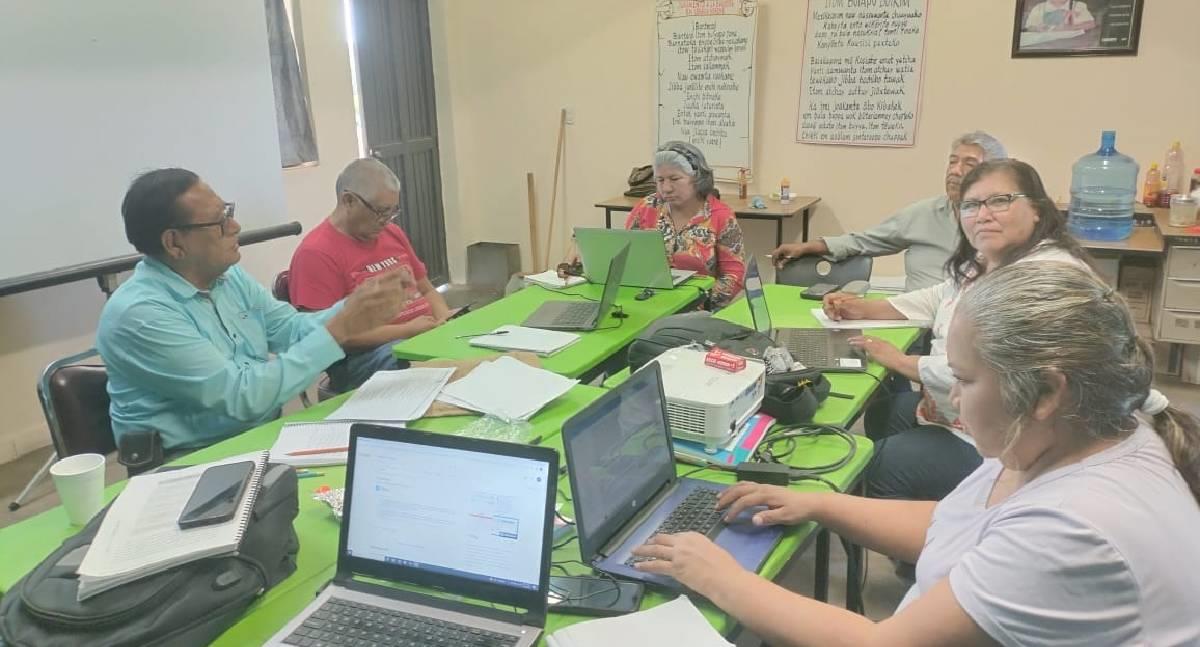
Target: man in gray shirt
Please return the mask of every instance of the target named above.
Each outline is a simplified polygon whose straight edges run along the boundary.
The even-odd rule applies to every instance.
[[[997,139],[982,131],[976,131],[961,136],[952,143],[945,176],[945,194],[920,200],[902,209],[867,231],[817,239],[808,242],[783,244],[773,251],[777,268],[795,258],[819,254],[839,261],[853,255],[883,256],[905,251],[906,291],[933,286],[946,278],[943,267],[957,245],[958,236],[957,205],[960,199],[959,187],[963,177],[981,162],[1007,156],[1004,147]]]

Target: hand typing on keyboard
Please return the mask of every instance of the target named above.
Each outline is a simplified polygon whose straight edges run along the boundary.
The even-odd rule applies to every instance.
[[[691,590],[710,598],[720,584],[746,572],[726,550],[718,546],[709,538],[697,532],[686,532],[678,534],[658,534],[633,551],[636,558],[648,558],[633,564],[638,570],[670,576]]]

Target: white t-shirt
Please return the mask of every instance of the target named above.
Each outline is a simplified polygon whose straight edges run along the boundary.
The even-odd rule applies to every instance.
[[[992,507],[985,504],[1002,467],[997,459],[988,459],[936,507],[916,569],[916,582],[899,606],[900,610],[947,576],[956,601],[989,636],[1003,645],[1200,645],[1200,509],[1153,428],[1142,422],[1134,433],[1116,446],[1038,477]]]
[[[932,320],[932,339],[930,355],[918,358],[918,370],[922,387],[922,400],[916,412],[918,423],[938,425],[951,430],[961,439],[974,446],[974,441],[963,431],[958,412],[951,402],[950,393],[955,380],[949,367],[946,352],[948,330],[961,295],[974,283],[958,288],[952,280],[948,279],[937,285],[888,298],[889,303],[910,320]],[[1087,268],[1086,263],[1059,247],[1043,243],[1015,262],[1061,261]]]

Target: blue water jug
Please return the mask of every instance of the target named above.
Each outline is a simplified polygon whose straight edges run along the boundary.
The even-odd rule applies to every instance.
[[[1115,149],[1116,131],[1103,131],[1100,148],[1097,152],[1081,157],[1072,167],[1071,199],[1068,214],[1068,229],[1076,238],[1109,241],[1123,240],[1131,236],[1139,167],[1136,161]]]

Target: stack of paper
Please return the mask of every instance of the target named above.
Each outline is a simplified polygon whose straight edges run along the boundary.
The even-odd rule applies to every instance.
[[[836,321],[828,317],[821,308],[813,308],[811,313],[823,327],[829,329],[877,329],[888,328],[919,327],[926,328],[931,327],[932,322],[925,320],[898,319],[894,320],[870,319],[844,319]]]
[[[543,369],[532,367],[513,358],[505,356],[489,362],[482,362],[466,376],[446,386],[437,399],[443,402],[496,417],[509,422],[528,419],[550,402],[570,390],[578,382]]]
[[[526,282],[540,285],[552,289],[560,289],[582,284],[587,282],[587,278],[580,276],[569,276],[562,278],[558,277],[556,270],[547,270],[547,271],[535,274],[527,275],[523,277]]]
[[[284,424],[275,443],[270,450],[273,461],[298,467],[308,467],[345,464],[347,460],[351,422],[305,422]]]
[[[511,325],[503,325],[488,334],[476,336],[469,343],[474,346],[505,350],[528,351],[543,356],[552,354],[572,344],[580,339],[580,334]]]
[[[626,615],[583,622],[559,630],[547,637],[546,642],[549,647],[609,647],[613,645],[686,645],[690,647],[727,647],[731,645],[712,627],[688,597],[682,595],[673,600],[650,609]]]
[[[362,385],[351,397],[328,417],[329,421],[340,420],[382,422],[406,422],[423,416],[454,372],[454,368],[411,368],[403,370],[377,372]]]

